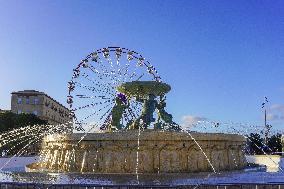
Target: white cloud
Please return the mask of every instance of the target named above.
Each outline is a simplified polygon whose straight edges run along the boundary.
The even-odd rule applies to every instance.
[[[282,104],[275,104],[271,105],[268,109],[267,118],[267,120],[274,121],[284,121],[284,105]]]
[[[271,105],[269,109],[273,111],[283,112],[284,114],[284,105],[280,104],[275,104]]]
[[[192,115],[186,115],[182,117],[182,127],[189,128],[187,127],[192,127],[198,123],[198,122],[202,121],[206,121],[209,120],[205,117],[196,116]]]
[[[271,113],[268,113],[267,116],[267,120],[273,121],[276,120],[277,120],[281,117],[279,115]]]

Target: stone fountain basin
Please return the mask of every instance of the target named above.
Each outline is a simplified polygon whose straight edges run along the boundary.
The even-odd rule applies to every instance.
[[[234,134],[204,133],[190,132],[191,136],[187,133],[183,132],[151,130],[140,131],[134,130],[99,133],[89,133],[85,136],[81,133],[76,133],[65,135],[50,135],[44,138],[42,149],[45,158],[44,162],[34,163],[26,166],[26,171],[35,171],[44,170],[52,172],[76,172],[109,173],[162,173],[201,172],[212,171],[213,169],[208,160],[210,161],[216,171],[242,169],[245,165],[245,157],[243,151],[245,142],[245,138],[239,135]],[[191,137],[192,136],[203,150],[203,153]],[[138,137],[139,139],[139,147],[138,144]]]

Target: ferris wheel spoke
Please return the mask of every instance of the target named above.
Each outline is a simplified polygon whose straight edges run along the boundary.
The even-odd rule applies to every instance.
[[[111,71],[112,79],[114,83],[115,85],[116,83],[116,85],[120,83],[120,79],[118,78],[117,73],[115,70],[116,70],[114,66],[113,67],[113,63],[111,59],[111,58],[107,58],[108,63],[111,65],[112,70]]]
[[[81,109],[93,107],[95,106],[104,104],[113,101],[111,100],[106,100],[108,101],[101,102],[93,103],[78,107],[79,108],[74,108],[73,111],[81,110]]]
[[[76,95],[75,96],[79,98],[81,98],[85,99],[83,98],[88,99],[95,99],[100,98],[104,100],[107,100],[112,99],[103,95],[99,96],[89,96],[78,94]]]
[[[117,55],[116,53],[116,66],[117,70],[118,78],[120,82],[123,82],[123,73],[122,72],[124,68],[125,67],[120,64],[120,60],[121,54]]]
[[[111,67],[111,69],[112,67],[114,71],[114,68],[111,58],[106,58]]]
[[[99,66],[102,71],[103,69],[103,72],[107,73],[107,69],[106,68],[102,62],[100,56],[99,56],[101,52],[100,52],[97,50],[93,52],[86,57],[89,59],[91,59],[92,62],[96,62]]]
[[[125,67],[126,68],[122,68],[125,70],[123,74],[122,73],[123,81],[124,82],[125,82],[127,78],[128,74],[128,70],[130,65],[129,62],[128,62]]]
[[[101,75],[105,75],[103,76],[109,75],[109,74],[106,67],[104,66],[103,62],[99,59],[97,62],[98,66],[100,69],[100,71],[101,69],[103,74]]]
[[[100,80],[94,81],[93,79],[89,78],[89,75],[85,73],[83,73],[82,76],[92,83],[99,87],[101,87],[101,89],[106,91],[108,92],[112,92],[110,91],[115,89],[114,85],[113,87],[112,84],[108,82],[104,83],[101,83]]]
[[[97,115],[97,114],[101,112],[99,111],[101,111],[108,107],[112,105],[114,103],[110,103],[108,104],[102,108],[90,114],[79,121],[78,122],[80,123],[88,119],[93,116]]]
[[[106,58],[108,62],[111,66],[112,69],[109,71],[112,73],[110,73],[106,70],[106,74],[107,73],[108,73],[112,81],[114,81],[115,80],[113,76],[113,72],[112,74],[113,70],[114,72],[112,62],[107,58]],[[98,60],[98,61],[100,65],[105,65],[103,63],[101,59]],[[105,67],[106,66],[102,66],[105,68],[106,69]],[[113,84],[115,84],[114,82]]]
[[[120,75],[122,82],[125,82],[127,78],[128,72],[128,70],[130,66],[131,60],[127,60],[127,64],[126,62],[125,66],[123,66],[120,70]]]
[[[109,78],[105,76],[110,76],[111,80],[112,80],[114,79],[111,73],[109,73],[107,68],[105,66],[101,58],[100,58],[98,53],[96,52],[92,54],[94,55],[92,56],[96,56],[92,58],[92,61],[97,62],[99,66],[98,66],[102,71],[104,74],[101,74],[105,77],[104,78],[108,78],[107,79]],[[104,56],[105,60],[107,56],[105,54]],[[102,78],[104,77],[100,77],[100,79],[104,79]]]
[[[115,50],[116,52],[116,64],[114,64],[110,56],[110,55],[103,54],[105,55],[103,56],[107,59],[108,63],[111,67],[111,72],[110,70],[112,77],[112,79],[114,83],[114,84],[118,85],[117,84],[121,83],[121,66],[119,60],[119,59],[121,56],[122,51],[120,52],[121,51],[117,49]]]
[[[102,72],[102,73],[95,68],[95,67],[91,65],[90,64],[88,68],[94,73],[98,75],[99,75],[100,79],[102,77],[108,77],[111,75],[108,73]]]
[[[140,75],[135,81],[139,81],[144,75],[144,73]]]
[[[94,92],[103,92],[103,94],[107,94],[112,95],[112,93],[110,92],[105,91],[97,89],[96,88],[91,86],[85,85],[81,83],[76,82],[77,85],[78,83],[78,86],[92,92],[92,93],[97,94]]]
[[[133,107],[138,114],[141,112],[142,108],[142,104],[140,102],[134,101],[134,103],[132,107]]]
[[[88,86],[78,85],[79,87],[91,92],[94,94],[98,94],[95,92],[100,92],[103,94],[113,95],[109,92],[107,93],[105,90],[103,93],[101,91],[96,90],[92,88],[86,87]]]
[[[139,113],[141,112],[136,106],[132,104],[131,108],[130,109],[131,113],[132,111],[134,115],[134,117],[138,117]]]
[[[138,76],[136,72],[137,72],[137,68],[139,67],[135,66],[134,71],[130,74],[129,79],[130,77],[130,80],[134,79],[134,77]]]
[[[96,69],[91,66],[89,66],[89,68],[95,75],[99,75],[99,77],[98,78],[103,81],[106,82],[106,79],[107,79],[112,76],[111,75],[110,73],[101,74],[97,74],[99,73],[100,73],[100,72],[96,70]],[[85,73],[83,76],[86,75],[84,76],[88,75],[87,76],[89,75]],[[112,84],[111,83],[107,82],[108,84]],[[91,78],[88,79],[93,80]]]
[[[110,88],[112,89],[106,88],[107,87],[101,89],[97,89],[93,87],[91,87],[87,85],[82,84],[78,84],[78,86],[87,90],[92,91],[92,93],[97,94],[97,92],[103,95],[99,95],[102,96],[108,95],[113,96],[113,93],[114,89]]]
[[[112,109],[112,107],[108,109],[100,118],[101,121],[103,118],[104,117],[109,114],[109,113]]]
[[[129,112],[128,116],[129,115],[133,121],[134,120],[136,119],[138,114],[134,113],[136,112],[134,111],[133,110],[130,106],[127,110]]]
[[[126,123],[130,123],[128,122],[132,119],[129,119],[130,115],[129,117],[129,111],[127,115],[127,113],[128,109],[123,112],[122,124],[124,124],[123,121],[126,121]]]
[[[153,66],[147,61],[144,63],[147,68],[148,73],[154,77],[156,81],[159,81],[159,83],[161,79],[157,71],[154,66]]]
[[[100,118],[96,124],[92,124],[94,125],[85,133],[91,132],[90,131],[96,127],[99,127],[100,124],[102,124],[102,120],[105,120],[103,118],[111,111],[112,107],[108,109]],[[77,123],[81,125],[86,125],[86,126],[91,124],[87,123],[89,122],[79,122],[81,123]]]

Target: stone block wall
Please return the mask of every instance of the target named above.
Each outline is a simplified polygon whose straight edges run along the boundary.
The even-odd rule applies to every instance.
[[[240,169],[245,166],[245,159],[243,151],[245,139],[239,135],[225,134],[191,133],[191,135],[181,132],[143,131],[139,132],[135,130],[130,130],[126,132],[108,133],[96,133],[88,134],[79,144],[78,142],[81,138],[83,134],[60,135],[55,135],[45,138],[42,152],[46,159],[40,164],[30,166],[31,169],[39,166],[49,170],[68,172],[84,172],[107,173],[163,173],[194,172],[213,171],[213,167],[216,171]],[[191,137],[195,138],[195,142]],[[138,144],[138,137],[139,139],[139,147]]]

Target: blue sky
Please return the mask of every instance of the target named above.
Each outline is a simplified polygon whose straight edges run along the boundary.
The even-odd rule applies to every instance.
[[[262,124],[262,115],[261,104],[264,96],[268,96],[270,103],[269,114],[270,122],[278,128],[282,128],[284,120],[284,1],[241,0],[231,1],[220,0],[210,1],[170,1],[166,0],[158,1],[80,1],[48,0],[36,1],[12,0],[8,1],[0,0],[0,109],[10,109],[10,92],[25,89],[36,89],[47,93],[59,101],[65,104],[67,92],[67,83],[72,75],[72,70],[82,58],[95,49],[108,46],[121,46],[135,50],[143,54],[157,69],[165,82],[172,86],[172,90],[168,96],[168,111],[172,113],[177,122],[182,122],[182,117],[187,116],[187,121],[205,118],[212,120],[242,122],[254,124]]]

